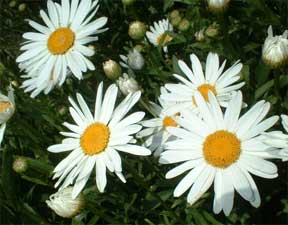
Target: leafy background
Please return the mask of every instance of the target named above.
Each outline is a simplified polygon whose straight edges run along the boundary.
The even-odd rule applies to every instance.
[[[262,45],[267,35],[267,28],[271,23],[275,34],[281,34],[288,26],[288,4],[286,0],[231,0],[229,8],[224,14],[218,15],[211,14],[207,9],[206,2],[201,0],[139,0],[127,8],[120,0],[102,0],[100,9],[97,16],[106,15],[109,19],[108,23],[109,31],[102,34],[94,45],[97,54],[92,58],[97,70],[87,73],[81,82],[70,77],[61,88],[56,88],[49,96],[41,95],[33,100],[19,88],[22,81],[15,59],[19,54],[22,33],[32,30],[23,19],[29,18],[42,23],[39,16],[39,10],[46,7],[46,1],[33,0],[0,0],[0,21],[1,25],[0,40],[0,88],[4,93],[7,86],[12,82],[15,89],[17,110],[8,124],[0,155],[0,224],[71,224],[75,225],[112,224],[283,224],[288,222],[287,175],[287,164],[278,161],[279,175],[278,179],[268,180],[255,178],[262,200],[261,208],[255,209],[236,194],[234,208],[229,218],[222,215],[214,215],[212,211],[213,191],[208,192],[192,207],[186,204],[185,194],[180,198],[172,198],[173,189],[181,177],[166,181],[164,177],[170,166],[160,166],[153,157],[138,157],[122,154],[124,171],[128,184],[124,184],[112,174],[108,174],[108,184],[104,194],[99,194],[95,186],[95,179],[91,178],[84,193],[87,203],[83,212],[74,219],[64,219],[58,216],[46,206],[45,200],[56,191],[51,180],[51,173],[54,167],[66,155],[49,153],[46,150],[49,145],[62,141],[59,132],[63,130],[61,124],[65,121],[72,121],[67,109],[69,105],[67,99],[69,95],[75,97],[76,91],[82,93],[92,108],[94,103],[96,86],[103,79],[107,85],[113,81],[105,77],[102,68],[102,63],[109,58],[119,61],[119,56],[138,44],[142,45],[146,63],[144,68],[136,74],[136,78],[143,89],[143,101],[151,100],[155,102],[159,94],[159,87],[168,81],[173,82],[172,72],[178,72],[177,59],[184,59],[187,63],[190,52],[196,53],[203,62],[209,51],[217,52],[222,60],[227,59],[230,66],[239,58],[243,64],[242,78],[247,83],[243,89],[245,101],[250,105],[262,98],[272,103],[271,114],[287,113],[288,107],[287,94],[288,77],[287,66],[272,70],[261,61]],[[167,17],[173,9],[179,10],[182,17],[188,19],[191,25],[188,31],[182,32],[174,27],[173,41],[169,43],[169,52],[166,58],[160,49],[150,45],[144,40],[135,42],[127,34],[129,23],[138,19],[149,25],[154,21]],[[197,42],[194,36],[195,32],[216,22],[219,27],[219,34],[214,37],[205,37],[204,42]],[[17,174],[11,169],[15,156],[26,156],[32,164],[25,173]],[[27,6],[24,10],[19,10],[20,4]],[[139,104],[136,109],[146,110]],[[152,118],[148,112],[146,118]],[[282,129],[279,123],[276,128]]]

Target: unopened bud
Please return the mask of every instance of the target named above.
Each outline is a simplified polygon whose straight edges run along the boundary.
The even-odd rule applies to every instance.
[[[186,19],[184,19],[186,18],[182,19],[178,26],[178,29],[181,31],[187,31],[188,30],[190,26],[190,22]]]
[[[26,7],[26,5],[27,4],[23,3],[18,6],[18,10],[21,12],[25,11]]]
[[[9,6],[12,8],[16,6],[17,2],[15,0],[11,0],[13,1],[10,1]]]
[[[230,1],[231,0],[207,0],[208,6],[208,8],[211,12],[216,13],[221,13],[225,11],[228,6],[228,5]]]
[[[124,95],[128,95],[129,93],[133,93],[140,90],[140,88],[137,81],[132,77],[129,77],[129,75],[125,73],[124,72],[123,77],[119,77],[119,79],[115,82],[117,83],[120,90]]]
[[[145,35],[147,29],[145,24],[143,22],[137,21],[132,22],[129,26],[129,28],[128,33],[131,38],[135,40],[139,40],[143,38]]]
[[[204,28],[194,34],[196,41],[201,42],[205,40],[204,31],[205,29]]]
[[[17,157],[16,157],[14,161],[12,166],[13,170],[17,173],[24,173],[28,168],[28,162],[26,158],[24,157],[19,156]]]
[[[214,23],[208,27],[205,32],[205,34],[209,37],[214,37],[218,35],[219,31],[219,25],[215,23]]]
[[[81,212],[85,203],[84,197],[82,193],[80,193],[74,200],[72,197],[72,192],[73,188],[71,187],[67,187],[53,194],[48,198],[50,199],[46,201],[46,204],[58,215],[64,218],[71,218],[75,216]]]
[[[129,52],[127,62],[129,67],[134,70],[141,70],[143,67],[145,63],[145,61],[141,53],[134,48],[133,51]]]
[[[110,60],[105,61],[103,64],[103,69],[106,76],[110,79],[117,79],[122,73],[122,72],[121,68],[119,64],[113,60],[110,59]]]
[[[123,5],[127,6],[131,5],[136,1],[134,0],[122,0]]]
[[[176,17],[170,19],[171,24],[175,27],[178,26],[182,19],[180,16],[176,16]]]
[[[169,16],[171,20],[172,19],[176,17],[179,17],[180,15],[179,11],[175,9],[175,10],[172,11]]]

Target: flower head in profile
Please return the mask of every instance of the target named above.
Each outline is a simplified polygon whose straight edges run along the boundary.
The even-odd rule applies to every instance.
[[[71,196],[73,189],[72,187],[67,187],[53,194],[49,197],[49,200],[46,200],[46,204],[58,215],[64,218],[71,218],[75,216],[80,213],[83,208],[84,204],[84,198],[83,194],[79,194],[74,200]]]
[[[64,82],[69,72],[78,79],[82,79],[83,75],[82,73],[88,70],[94,70],[95,68],[91,61],[87,58],[95,54],[93,49],[86,47],[88,43],[98,40],[97,34],[105,31],[107,29],[101,29],[107,22],[107,17],[102,17],[95,20],[92,20],[99,8],[98,1],[84,0],[62,0],[60,4],[47,0],[48,15],[43,9],[40,12],[41,17],[46,25],[42,25],[28,19],[29,23],[37,32],[28,32],[23,34],[25,41],[20,49],[23,53],[15,60],[20,63],[19,67],[27,74],[23,77],[27,79],[22,86],[26,92],[32,92],[30,97],[34,97],[43,91],[47,94],[57,85],[61,86]]]
[[[268,29],[268,35],[264,43],[262,51],[262,58],[265,63],[273,67],[277,67],[288,61],[288,30],[285,30],[283,34],[278,36],[273,36],[273,32],[271,24]]]
[[[187,198],[188,203],[193,204],[207,191],[214,182],[214,195],[213,211],[218,214],[223,210],[225,215],[229,215],[233,207],[234,195],[234,189],[246,200],[250,202],[252,206],[257,207],[260,205],[260,198],[258,190],[251,174],[268,179],[278,177],[276,165],[266,159],[274,156],[269,152],[275,149],[264,143],[262,133],[272,127],[278,121],[278,116],[273,116],[267,119],[263,120],[270,108],[270,104],[262,100],[256,104],[241,117],[240,114],[242,103],[242,93],[239,91],[233,96],[226,109],[225,113],[222,112],[219,104],[213,92],[209,90],[208,94],[209,102],[198,92],[195,95],[195,100],[199,108],[201,114],[201,118],[195,114],[188,111],[184,112],[179,118],[175,118],[176,122],[183,128],[175,127],[168,127],[168,131],[178,139],[166,143],[165,150],[160,157],[159,162],[163,164],[182,163],[166,173],[166,178],[169,179],[188,171],[184,178],[179,183],[173,192],[175,197],[180,196],[190,188]]]
[[[183,71],[185,77],[175,74],[174,73],[174,77],[180,81],[180,83],[174,84],[166,84],[165,86],[169,92],[160,96],[167,101],[174,101],[178,102],[177,107],[174,107],[170,110],[180,112],[185,109],[190,109],[195,112],[199,111],[198,110],[194,95],[199,92],[205,100],[205,101],[209,101],[208,92],[211,91],[215,94],[217,100],[222,107],[226,107],[231,98],[233,94],[245,84],[244,82],[236,83],[240,78],[239,74],[242,68],[242,64],[238,61],[232,66],[224,72],[223,72],[226,62],[225,60],[220,67],[219,60],[219,56],[215,53],[209,53],[206,61],[206,65],[205,74],[203,73],[202,66],[199,60],[195,54],[191,54],[190,57],[192,67],[192,71],[183,60],[178,61],[179,68]]]
[[[154,26],[150,26],[150,31],[148,31],[147,30],[146,35],[150,42],[151,43],[155,46],[159,46],[159,45],[163,46],[164,53],[168,51],[167,47],[167,43],[172,40],[172,37],[166,32],[170,32],[173,31],[173,28],[168,19],[164,19],[157,22],[154,22]]]
[[[267,132],[264,134],[265,136],[264,142],[272,147],[276,148],[280,148],[282,150],[274,152],[276,153],[275,155],[282,159],[284,161],[288,161],[288,115],[283,115],[285,114],[281,115],[282,123],[282,125],[286,132],[286,134],[281,131],[277,131]]]
[[[14,91],[12,88],[13,87],[9,87],[8,94],[8,96],[6,96],[1,93],[0,94],[0,145],[2,141],[4,136],[7,121],[11,118],[15,111]]]
[[[166,109],[177,103],[165,102],[162,98],[158,98],[160,105],[150,101],[150,109],[155,116],[155,118],[143,121],[141,123],[145,129],[141,130],[137,135],[138,138],[145,138],[144,146],[149,148],[152,151],[154,151],[154,156],[159,156],[163,149],[165,143],[174,138],[167,131],[167,127],[171,126],[176,127],[178,126],[176,122],[174,117],[180,116],[179,112],[171,115],[172,114],[167,114]],[[161,93],[167,93],[167,90],[163,87],[161,87]]]
[[[94,167],[96,171],[96,183],[99,191],[103,192],[107,183],[106,174],[106,167],[110,172],[114,172],[124,183],[126,181],[122,173],[122,166],[120,156],[118,152],[124,152],[136,155],[147,155],[151,154],[150,150],[134,144],[135,142],[133,135],[141,130],[142,126],[137,124],[144,116],[145,112],[136,112],[126,117],[126,115],[139,99],[141,94],[139,91],[132,94],[127,95],[125,99],[116,107],[115,106],[118,90],[115,84],[110,85],[103,97],[103,83],[101,83],[98,88],[97,92],[94,115],[90,112],[89,108],[83,98],[78,92],[77,96],[78,106],[74,100],[69,98],[71,105],[69,109],[75,124],[66,123],[62,124],[69,129],[69,132],[61,132],[62,135],[66,137],[61,144],[52,145],[48,149],[48,151],[56,153],[71,151],[69,155],[57,165],[54,171],[55,174],[53,178],[59,178],[55,186],[57,187],[62,182],[61,189],[73,184],[72,198],[74,198],[81,192],[88,180]]]

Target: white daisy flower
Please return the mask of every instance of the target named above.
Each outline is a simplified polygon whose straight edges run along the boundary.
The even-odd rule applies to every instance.
[[[287,161],[288,159],[288,115],[281,115],[282,122],[282,126],[283,126],[287,134],[285,134],[281,131],[274,131],[265,133],[265,137],[264,142],[272,147],[281,149],[277,154],[283,161]]]
[[[281,65],[286,62],[287,62],[288,58],[288,30],[285,30],[283,34],[277,36],[273,36],[273,32],[271,24],[268,29],[268,35],[266,39],[265,40],[262,51],[262,58],[265,63],[273,67],[277,67]]]
[[[13,87],[9,87],[8,94],[8,96],[6,96],[0,93],[0,146],[3,139],[6,127],[6,125],[7,121],[11,118],[15,111],[14,91],[12,88]]]
[[[149,148],[152,151],[154,151],[154,155],[155,157],[159,156],[163,149],[165,143],[170,140],[173,139],[172,135],[168,132],[166,128],[170,126],[174,126],[174,127],[178,126],[173,118],[181,115],[179,113],[173,114],[167,114],[166,109],[171,106],[170,102],[168,103],[159,98],[158,100],[160,105],[150,101],[150,108],[152,112],[156,117],[155,118],[144,121],[141,122],[141,125],[146,128],[139,132],[137,135],[138,138],[146,138],[145,143],[144,141],[144,146]],[[161,93],[167,93],[167,90],[163,87],[161,87]],[[174,105],[177,103],[172,103]]]
[[[71,132],[61,132],[62,135],[66,137],[61,144],[52,145],[48,149],[48,151],[56,153],[69,151],[73,151],[67,157],[58,164],[54,170],[55,174],[53,178],[60,178],[55,185],[56,188],[64,180],[60,188],[62,189],[75,182],[72,193],[73,199],[81,192],[89,178],[94,166],[96,170],[96,183],[100,192],[103,192],[107,182],[106,177],[106,166],[110,172],[114,172],[124,183],[126,181],[122,173],[121,159],[118,151],[138,155],[149,155],[152,153],[148,149],[130,143],[135,143],[134,134],[140,131],[142,126],[137,124],[144,116],[145,112],[136,112],[124,118],[127,113],[135,104],[139,99],[141,94],[139,91],[129,95],[114,109],[118,90],[115,84],[112,85],[107,89],[102,102],[103,82],[98,87],[96,99],[94,117],[91,113],[82,96],[78,92],[77,98],[80,108],[70,97],[69,100],[72,106],[69,110],[72,117],[76,124],[72,124],[65,122],[63,125],[68,128]]]
[[[162,47],[163,45],[163,51],[166,52],[168,51],[167,47],[167,43],[172,40],[172,37],[168,34],[165,32],[169,32],[173,31],[173,26],[170,24],[168,19],[164,19],[153,23],[154,26],[150,26],[150,31],[148,31],[147,30],[146,35],[150,42],[151,43],[155,46],[161,45]]]
[[[31,98],[36,96],[43,91],[47,94],[56,85],[61,86],[65,80],[69,70],[78,80],[82,79],[82,73],[88,70],[94,70],[95,68],[91,61],[87,57],[94,55],[94,50],[86,46],[88,43],[99,40],[96,35],[108,29],[100,29],[108,22],[105,16],[91,22],[99,7],[98,0],[94,1],[88,0],[83,1],[75,0],[62,0],[60,4],[47,0],[48,15],[42,10],[39,12],[45,24],[45,26],[39,24],[31,20],[28,20],[29,24],[38,32],[27,32],[22,37],[27,40],[20,49],[24,51],[16,60],[27,75],[27,80],[22,84],[26,91],[31,92]]]
[[[177,107],[172,107],[174,111],[180,112],[185,109],[190,109],[197,113],[197,106],[194,97],[195,93],[201,93],[205,100],[208,101],[208,91],[211,91],[215,94],[218,101],[221,106],[226,107],[233,94],[237,90],[241,88],[245,84],[246,83],[242,82],[235,84],[240,78],[239,74],[241,70],[243,65],[237,61],[233,66],[228,69],[223,73],[226,61],[226,59],[220,67],[219,62],[219,56],[215,53],[209,53],[206,62],[205,76],[202,70],[202,66],[199,60],[195,54],[191,54],[190,58],[192,66],[192,71],[183,60],[178,60],[178,64],[180,68],[188,79],[187,79],[177,74],[172,75],[181,82],[177,84],[166,84],[165,87],[171,92],[166,94],[162,94],[160,97],[167,101],[178,101]]]
[[[246,200],[256,207],[260,206],[260,198],[258,190],[250,173],[254,175],[269,179],[277,177],[277,167],[273,163],[266,160],[266,158],[273,158],[269,151],[274,149],[264,143],[262,133],[273,126],[278,121],[278,116],[274,116],[267,119],[263,120],[270,108],[270,104],[264,101],[260,101],[247,112],[239,118],[242,104],[242,95],[239,90],[232,98],[224,114],[221,109],[217,99],[211,91],[209,91],[209,102],[199,93],[195,93],[195,100],[198,106],[203,119],[199,118],[196,114],[185,112],[182,118],[175,118],[176,122],[183,128],[173,127],[167,127],[168,132],[177,137],[176,141],[167,142],[165,146],[165,151],[161,154],[159,162],[163,164],[177,163],[182,162],[179,166],[175,167],[166,174],[167,179],[175,177],[187,171],[190,171],[186,175],[179,183],[174,191],[174,196],[179,197],[190,188],[187,199],[188,203],[193,204],[208,190],[214,181],[214,195],[213,211],[218,214],[223,210],[225,215],[229,215],[233,207],[234,189]]]
[[[84,198],[83,194],[78,195],[74,200],[71,196],[73,189],[72,187],[67,187],[53,194],[49,197],[49,200],[46,200],[46,204],[58,215],[64,218],[71,218],[75,216],[80,213],[83,208],[84,204]]]

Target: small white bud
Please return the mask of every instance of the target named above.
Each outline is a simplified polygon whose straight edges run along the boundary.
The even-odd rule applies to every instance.
[[[207,0],[208,5],[208,9],[212,12],[216,13],[220,13],[224,11],[225,11],[226,7],[227,8],[230,1],[231,0]]]
[[[127,61],[128,63],[128,65],[131,69],[136,70],[141,70],[143,67],[145,63],[145,61],[142,55],[139,51],[134,48],[133,51],[129,52]]]
[[[103,64],[103,69],[106,76],[110,79],[117,79],[122,73],[122,72],[121,68],[119,64],[113,60],[110,59],[110,60],[105,61]]]
[[[205,40],[205,35],[204,34],[205,28],[204,28],[199,31],[195,32],[194,36],[195,36],[196,41],[201,42]]]
[[[273,32],[271,24],[268,29],[268,35],[264,43],[262,51],[262,58],[264,62],[274,68],[275,68],[287,62],[288,60],[288,38],[287,40],[288,34],[288,30],[284,31],[285,32],[281,35],[277,36],[273,36]]]
[[[75,216],[80,213],[84,205],[84,197],[82,193],[80,193],[74,200],[72,197],[72,192],[73,188],[71,187],[67,187],[53,194],[49,197],[49,200],[46,200],[46,204],[58,215],[64,218],[71,218]]]
[[[140,87],[138,83],[133,77],[129,77],[125,72],[121,78],[120,76],[116,82],[120,90],[124,95],[128,95],[129,93],[133,93],[140,90]]]

